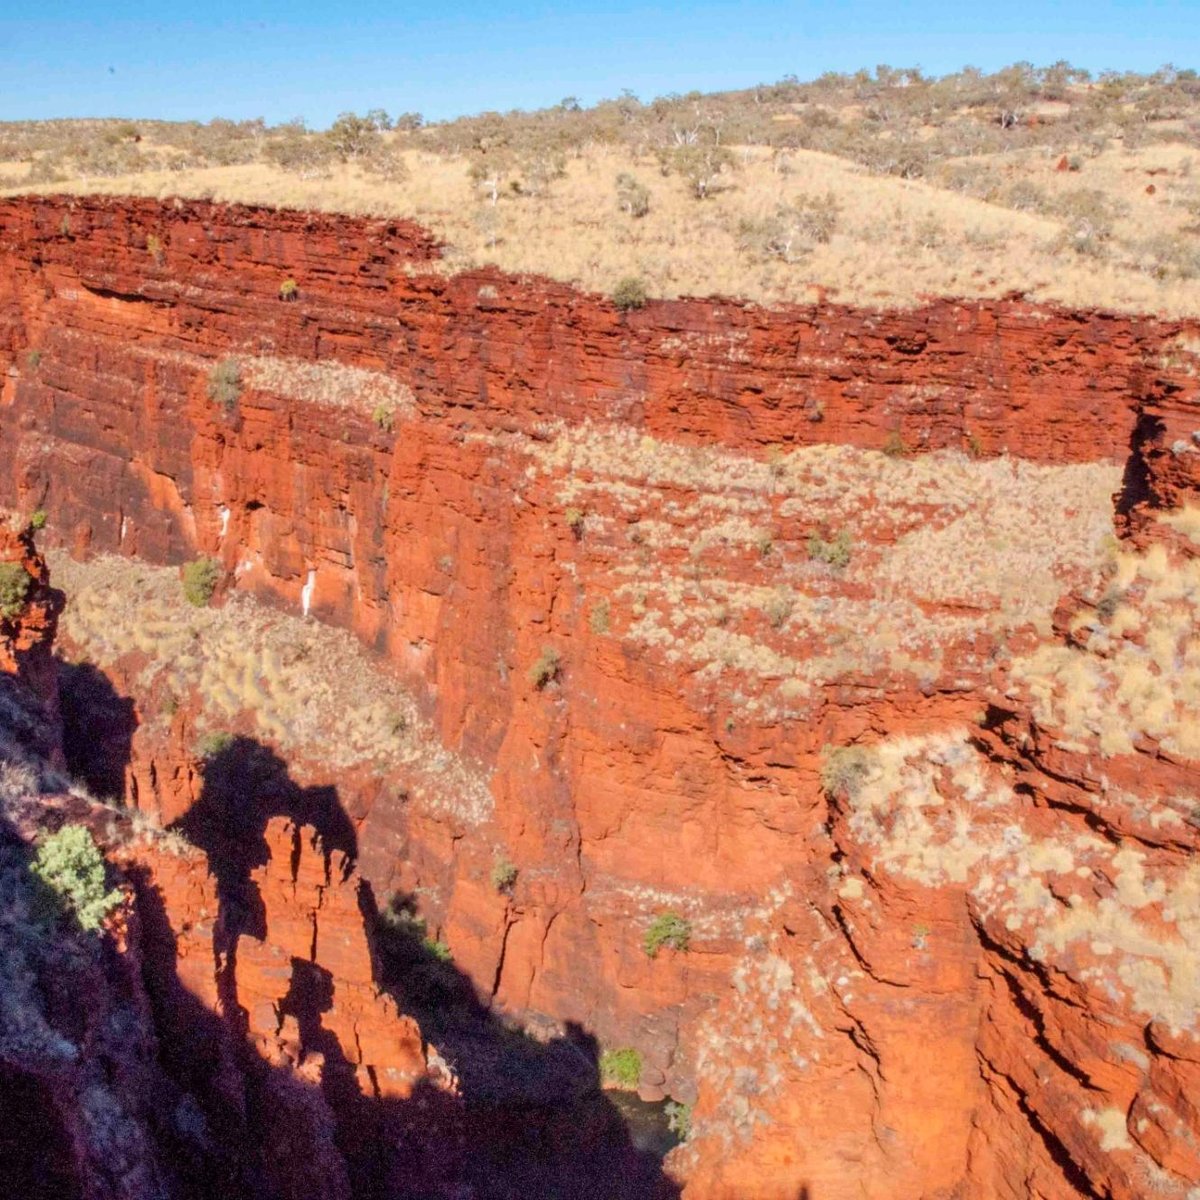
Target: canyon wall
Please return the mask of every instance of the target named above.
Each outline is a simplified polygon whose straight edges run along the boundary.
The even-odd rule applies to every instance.
[[[191,203],[53,198],[0,202],[0,438],[9,456],[0,503],[49,513],[48,537],[80,557],[115,554],[163,565],[211,555],[225,570],[222,588],[355,633],[414,698],[412,721],[445,757],[356,771],[333,705],[287,755],[305,787],[332,786],[354,830],[357,865],[376,896],[412,895],[491,1009],[640,1050],[643,1093],[695,1101],[692,1139],[672,1157],[691,1197],[1183,1196],[1197,1184],[1192,930],[1195,764],[1190,605],[1197,394],[1196,330],[1174,322],[1028,305],[937,300],[912,311],[873,313],[829,305],[771,311],[722,299],[652,303],[630,313],[557,284],[481,271],[445,278],[431,239],[411,225]],[[166,822],[185,821],[203,792],[196,740],[212,690],[182,676],[171,697],[136,683],[174,618],[165,612],[119,639],[98,605],[73,642],[133,696],[140,725],[119,768],[137,805]],[[295,722],[246,695],[238,731],[279,745]],[[645,934],[664,912],[688,921],[688,947],[645,953]],[[109,603],[137,619],[144,587],[107,580]],[[231,392],[212,371],[235,358]]]

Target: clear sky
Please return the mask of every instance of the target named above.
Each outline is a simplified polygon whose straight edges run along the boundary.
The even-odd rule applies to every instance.
[[[949,3],[855,0],[848,2],[645,3],[641,0],[424,3],[359,1],[345,6],[313,0],[253,4],[222,0],[140,3],[123,0],[0,0],[0,119],[96,116],[183,118],[262,117],[273,123],[300,115],[319,128],[343,110],[420,111],[430,120],[488,109],[537,108],[574,94],[587,104],[629,88],[645,100],[664,93],[720,89],[883,63],[941,73],[969,64],[989,70],[1021,59],[1043,65],[1062,58],[1082,67],[1151,70],[1165,63],[1200,69],[1200,0],[959,0]]]

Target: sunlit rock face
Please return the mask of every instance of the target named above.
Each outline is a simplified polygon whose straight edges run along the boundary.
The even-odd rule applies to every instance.
[[[467,1065],[421,1057],[421,1033],[384,994],[352,897],[411,899],[480,1003],[547,1036],[640,1052],[640,1088],[694,1105],[689,1142],[668,1157],[687,1198],[1186,1196],[1196,1186],[1197,333],[1179,322],[1079,313],[1012,300],[866,313],[832,305],[769,311],[727,300],[658,302],[628,313],[564,286],[487,271],[444,277],[436,245],[406,224],[173,202],[41,199],[0,203],[0,501],[47,511],[57,582],[68,593],[60,639],[114,689],[82,712],[105,713],[100,750],[76,751],[150,818],[197,843],[197,866],[149,865],[217,921],[222,873],[261,897],[267,932],[237,940],[235,1006],[221,940],[197,916],[180,954],[205,1009],[237,1014],[259,1054],[400,1101],[428,1077],[440,1095],[469,1085]],[[206,772],[209,739],[227,733],[276,757],[289,787],[261,792],[249,835]],[[222,579],[211,607],[191,608],[174,567],[204,554]],[[345,1068],[317,1070],[311,1011],[335,1034]],[[665,913],[689,936],[650,956],[644,940]]]

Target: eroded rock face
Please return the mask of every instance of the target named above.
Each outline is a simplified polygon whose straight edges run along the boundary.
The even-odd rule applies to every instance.
[[[414,719],[445,759],[387,763],[364,717],[350,766],[323,772],[320,721],[301,737],[281,694],[303,690],[304,670],[257,642],[243,653],[162,651],[178,617],[151,576],[126,589],[115,567],[81,567],[75,590],[88,596],[66,640],[105,668],[139,707],[125,775],[139,808],[183,821],[203,798],[196,737],[220,722],[281,747],[305,789],[335,786],[374,894],[413,893],[489,1004],[526,1016],[578,1022],[607,1045],[641,1049],[644,1086],[696,1102],[691,1142],[673,1157],[692,1197],[1186,1196],[1196,1174],[1193,882],[1196,694],[1191,689],[1197,358],[1184,325],[1004,302],[865,314],[831,305],[770,313],[725,301],[664,302],[627,315],[559,286],[481,271],[447,280],[434,272],[436,248],[412,226],[184,203],[32,200],[0,204],[0,434],[14,451],[0,499],[48,508],[56,537],[77,552],[114,552],[168,565],[205,552],[223,563],[229,589],[356,632],[415,693]],[[272,965],[299,947],[328,885],[300,841],[306,884],[273,853],[258,886],[293,900],[273,950],[238,939],[250,1032],[264,1039],[281,1002]],[[645,955],[645,929],[664,910],[691,922],[690,948]],[[341,969],[347,1010],[326,1009],[321,1028],[356,1029],[375,1011],[354,990],[354,951]],[[241,363],[234,402],[209,392],[211,366],[233,356]],[[148,602],[149,620],[102,619],[106,593],[126,612]],[[174,656],[196,662],[152,679],[145,664]],[[290,1054],[287,1022],[270,1033],[273,1055]],[[511,888],[491,882],[498,861],[518,870]],[[299,280],[299,300],[277,299],[283,277]]]

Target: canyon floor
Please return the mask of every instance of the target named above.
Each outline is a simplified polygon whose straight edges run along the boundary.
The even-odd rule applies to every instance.
[[[938,299],[898,308],[657,298],[626,307],[563,282],[483,266],[447,272],[439,240],[413,222],[178,199],[59,195],[0,199],[0,564],[0,980],[0,1095],[15,1114],[0,1144],[24,1195],[76,1197],[682,1197],[686,1200],[1194,1199],[1200,1186],[1200,721],[1200,328],[1193,319],[1002,298]],[[98,925],[65,899],[47,919],[42,847],[70,826],[87,828],[118,890]]]

